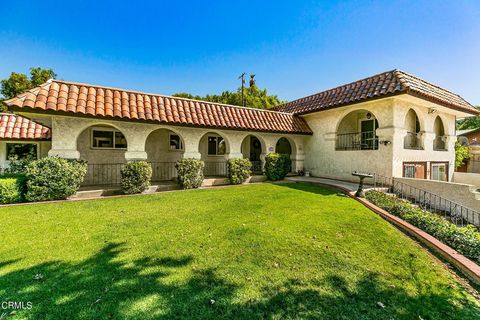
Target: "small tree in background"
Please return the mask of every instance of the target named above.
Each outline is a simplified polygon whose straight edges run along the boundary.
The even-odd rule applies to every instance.
[[[480,116],[475,116],[477,117],[468,117],[461,120],[457,121],[457,130],[462,130],[475,129],[480,128]],[[477,109],[480,110],[480,106],[476,106]]]
[[[12,72],[8,78],[0,81],[0,92],[4,98],[0,99],[0,112],[7,110],[5,105],[1,101],[4,99],[10,99],[20,94],[44,83],[48,80],[52,78],[56,78],[57,74],[51,69],[45,69],[38,67],[36,68],[30,68],[30,77],[24,74],[20,73]]]
[[[461,167],[465,160],[467,160],[470,158],[470,154],[468,146],[464,145],[462,145],[458,140],[455,144],[455,168]]]
[[[250,86],[244,89],[245,105],[250,108],[269,109],[286,102],[279,99],[277,95],[269,95],[267,89],[260,89],[255,83],[255,81],[251,81]],[[213,102],[234,105],[242,106],[242,92],[241,87],[234,91],[225,91],[220,94],[208,94],[204,97],[184,92],[172,94],[173,96],[178,97]]]

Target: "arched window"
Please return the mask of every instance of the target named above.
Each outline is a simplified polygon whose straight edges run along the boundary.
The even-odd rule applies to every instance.
[[[442,119],[438,116],[437,116],[434,122],[434,129],[435,137],[434,142],[433,149],[439,151],[445,151],[446,149],[445,136],[445,132],[444,125]]]
[[[404,126],[407,132],[404,138],[404,149],[423,149],[422,141],[419,134],[421,130],[420,126],[420,122],[416,112],[412,108],[407,112],[404,123]]]

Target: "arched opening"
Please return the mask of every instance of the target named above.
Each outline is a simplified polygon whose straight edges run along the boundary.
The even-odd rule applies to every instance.
[[[177,177],[177,172],[175,168],[175,163],[179,160],[183,158],[184,152],[184,141],[180,135],[170,130],[162,128],[163,129],[158,129],[150,133],[146,140],[145,146],[145,150],[147,154],[147,161],[151,162],[152,170],[152,181],[167,181],[172,180]]]
[[[443,122],[439,116],[437,116],[434,122],[434,129],[435,137],[433,147],[434,150],[443,151],[447,150],[446,149],[445,136],[445,131]]]
[[[416,112],[412,108],[407,112],[404,123],[404,126],[407,131],[406,135],[404,138],[404,149],[423,149],[423,146],[420,135],[421,128],[420,127],[420,122]]]
[[[287,155],[291,160],[292,153],[292,149],[293,151],[292,145],[288,139],[284,137],[282,137],[277,141],[275,151],[277,153]],[[293,171],[292,170],[292,167],[291,166],[289,172]]]
[[[229,151],[229,147],[228,142],[225,137],[218,133],[214,132],[208,132],[200,139],[199,146],[199,151],[201,155],[201,160],[203,160],[205,164],[204,175],[207,176],[227,176],[227,162]]]
[[[102,124],[89,127],[80,134],[77,139],[77,149],[80,154],[80,160],[86,161],[88,167],[86,176],[82,185],[116,185],[120,184],[120,174],[121,166],[126,162],[125,157],[125,153],[127,149],[127,140],[124,134],[118,129],[112,126]]]
[[[376,135],[376,130],[379,126],[378,121],[374,114],[367,110],[357,110],[349,113],[340,121],[337,128],[336,141],[336,150],[378,150],[378,138]]]
[[[241,147],[242,154],[244,158],[249,159],[252,164],[252,173],[261,174],[263,170],[262,155],[265,155],[266,151],[265,148],[265,144],[257,137],[253,135],[249,135],[244,138],[242,142]]]

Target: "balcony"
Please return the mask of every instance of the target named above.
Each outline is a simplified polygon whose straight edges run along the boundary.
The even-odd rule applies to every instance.
[[[421,150],[423,150],[424,149],[423,144],[417,133],[411,132],[407,132],[406,136],[404,138],[404,149]]]
[[[336,145],[335,149],[341,151],[339,150],[345,151],[368,150],[378,150],[378,137],[376,136],[374,131],[365,131],[363,132],[350,133],[338,134],[336,136]]]

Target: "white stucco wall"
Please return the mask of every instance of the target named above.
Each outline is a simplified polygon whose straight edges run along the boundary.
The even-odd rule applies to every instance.
[[[451,110],[408,95],[401,95],[393,97],[375,100],[350,106],[323,111],[303,116],[315,134],[305,139],[305,169],[310,171],[312,175],[317,176],[357,180],[350,175],[352,171],[374,172],[386,176],[396,176],[401,177],[403,173],[403,162],[427,162],[428,175],[431,161],[449,162],[449,180],[453,177],[455,130],[455,113]],[[379,128],[375,131],[380,141],[389,141],[388,146],[380,143],[378,150],[359,150],[351,151],[335,150],[336,133],[350,131],[345,129],[344,123],[348,123],[350,127],[355,127],[358,118],[348,116],[339,131],[338,127],[341,121],[353,111],[367,110],[378,120]],[[404,149],[404,137],[412,126],[412,120],[407,118],[407,113],[411,108],[416,112],[420,123],[420,131],[419,135],[423,141],[424,149],[419,150]],[[434,122],[437,116],[441,118],[444,126],[447,151],[433,151],[434,131]],[[435,113],[428,113],[431,108],[435,109]]]
[[[351,175],[352,171],[373,172],[390,176],[392,172],[392,146],[379,145],[379,150],[357,150],[353,151],[335,150],[336,136],[337,130],[342,119],[354,111],[369,110],[378,121],[380,128],[376,130],[380,140],[391,139],[385,128],[391,128],[393,103],[392,99],[383,99],[372,102],[359,104],[354,106],[333,109],[307,115],[304,117],[314,134],[310,137],[306,139],[305,148],[307,150],[305,154],[305,170],[309,170],[313,176],[317,176],[355,180]],[[346,128],[356,127],[359,119],[350,115],[342,125],[341,129],[341,133],[352,133],[351,129]],[[348,121],[348,126],[344,124]]]

